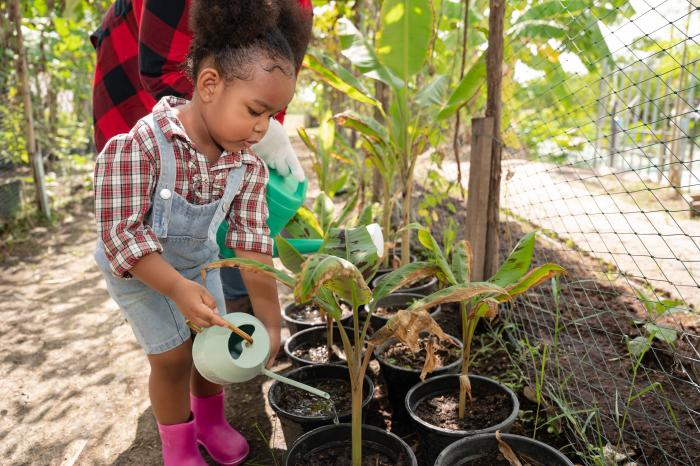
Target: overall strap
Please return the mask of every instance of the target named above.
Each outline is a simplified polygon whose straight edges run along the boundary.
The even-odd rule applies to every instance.
[[[142,119],[152,130],[156,138],[160,160],[160,172],[155,191],[153,196],[150,217],[150,223],[156,236],[160,238],[166,238],[171,211],[173,197],[175,193],[176,167],[175,157],[172,145],[166,138],[163,131],[156,122],[152,113]]]
[[[224,221],[227,216],[233,200],[242,183],[245,172],[245,165],[230,170],[227,181],[226,188],[210,224],[208,234],[208,239],[216,244],[216,235],[220,225]]]

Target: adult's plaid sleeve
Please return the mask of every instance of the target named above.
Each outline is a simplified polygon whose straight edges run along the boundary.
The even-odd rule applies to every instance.
[[[140,23],[138,43],[139,49],[139,69],[141,82],[148,93],[157,100],[164,96],[169,95],[190,99],[193,91],[193,85],[183,68],[187,55],[192,36],[188,23],[190,1],[182,0],[145,0]]]

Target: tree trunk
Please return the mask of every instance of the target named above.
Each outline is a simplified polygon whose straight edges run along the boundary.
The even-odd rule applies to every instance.
[[[11,0],[10,6],[11,14],[14,20],[16,35],[16,43],[18,59],[18,67],[19,85],[23,100],[24,108],[27,151],[31,162],[35,187],[37,205],[41,212],[46,218],[50,218],[50,209],[45,185],[43,160],[40,152],[38,149],[34,132],[31,97],[28,76],[28,70],[26,52],[24,46],[21,25],[21,12],[19,0]]]
[[[499,223],[500,195],[501,161],[502,144],[501,139],[501,92],[503,49],[503,36],[505,9],[505,0],[490,0],[489,15],[489,29],[487,59],[487,103],[485,115],[494,119],[494,139],[492,144],[491,177],[489,200],[487,217],[488,225],[485,265],[485,277],[491,277],[498,269]]]

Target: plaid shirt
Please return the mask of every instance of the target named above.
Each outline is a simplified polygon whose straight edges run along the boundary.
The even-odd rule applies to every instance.
[[[193,84],[183,70],[192,36],[189,26],[189,8],[192,0],[117,0],[108,10],[98,30],[91,35],[90,39],[96,50],[97,59],[93,85],[93,113],[96,150],[101,151],[108,140],[115,135],[128,132],[139,119],[150,113],[157,100],[167,95],[171,95],[191,99]],[[297,0],[300,6],[308,10],[312,8],[310,0]],[[275,116],[282,123],[284,118],[284,111]]]
[[[100,236],[113,273],[118,276],[129,276],[128,271],[146,254],[162,251],[162,247],[149,225],[145,224],[159,176],[160,162],[155,135],[146,123],[140,122],[127,134],[122,134],[110,139],[97,159],[94,176],[96,217]],[[212,166],[205,155],[197,151],[173,111],[173,107],[185,104],[186,100],[175,97],[165,97],[159,101],[153,110],[154,119],[173,146],[176,162],[176,175],[175,192],[193,204],[204,204],[216,201],[223,196],[229,172],[232,168],[245,166],[245,175],[227,216],[229,228],[226,240],[227,248],[272,254],[272,242],[266,222],[268,213],[265,197],[268,174],[267,167],[256,155],[243,151],[236,153],[225,151]]]

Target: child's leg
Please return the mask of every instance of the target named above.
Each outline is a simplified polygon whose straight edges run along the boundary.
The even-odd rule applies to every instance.
[[[223,387],[222,386],[211,382],[207,380],[199,373],[194,365],[192,365],[190,377],[190,393],[197,397],[208,397],[219,393],[223,391]]]
[[[187,340],[181,345],[164,353],[147,355],[151,369],[149,380],[149,394],[155,417],[160,424],[175,424],[187,422],[190,417],[189,387],[190,383],[190,375],[193,367],[191,354],[192,348],[191,340]]]

